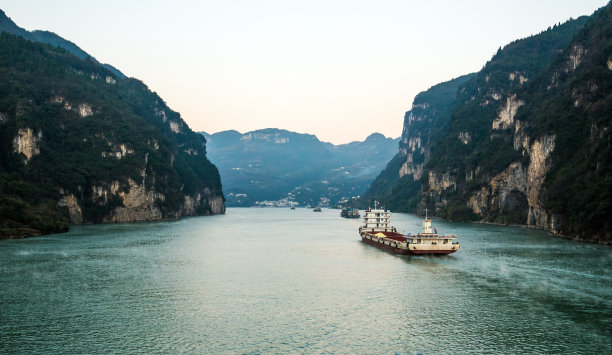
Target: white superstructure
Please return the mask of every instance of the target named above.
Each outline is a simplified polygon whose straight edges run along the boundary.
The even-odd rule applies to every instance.
[[[457,251],[460,247],[455,235],[438,235],[437,230],[432,227],[432,221],[427,216],[427,209],[426,211],[426,216],[423,222],[423,227],[421,232],[416,235],[411,235],[407,236],[409,243],[409,248],[412,253],[419,254],[449,254]]]
[[[391,212],[387,210],[378,208],[379,202],[374,200],[374,209],[369,209],[364,211],[364,224],[360,228],[360,233],[367,232],[377,233],[378,232],[392,232],[397,233],[396,229],[390,225]]]

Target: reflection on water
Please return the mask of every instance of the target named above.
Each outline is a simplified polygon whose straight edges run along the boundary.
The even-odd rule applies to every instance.
[[[357,231],[360,221],[340,218],[338,209],[314,213],[306,209],[235,209],[222,216],[188,218],[171,222],[116,225],[76,226],[67,234],[0,242],[0,353],[111,353],[220,353],[319,352],[354,353],[517,353],[521,352],[586,353],[610,353],[612,349],[612,284],[610,247],[578,243],[552,238],[542,231],[473,224],[456,224],[433,220],[439,232],[459,235],[462,250],[447,257],[410,257],[391,255],[360,242]],[[400,231],[416,233],[420,228],[420,220],[411,215],[395,214],[392,221]]]

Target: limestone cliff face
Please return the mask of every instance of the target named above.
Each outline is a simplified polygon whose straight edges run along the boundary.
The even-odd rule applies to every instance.
[[[204,215],[217,214],[221,214],[225,213],[225,207],[223,197],[212,193],[210,189],[206,188],[202,191],[198,192],[194,195],[186,195],[183,203],[180,209],[176,215],[177,218],[181,216],[195,216],[201,214],[199,211],[204,210]]]
[[[492,127],[495,130],[508,128],[514,126],[514,118],[520,106],[524,105],[524,101],[520,100],[517,100],[516,95],[511,95],[507,97],[506,104],[502,106],[499,111],[498,116],[493,122]]]
[[[491,179],[486,186],[472,193],[467,203],[474,213],[480,216],[484,216],[494,213],[502,213],[507,212],[519,207],[525,208],[521,203],[520,199],[526,199],[527,181],[527,172],[521,163],[514,162],[502,172]]]
[[[513,162],[505,170],[488,180],[485,185],[478,190],[471,193],[467,203],[474,213],[481,218],[524,210],[528,211],[522,223],[536,228],[547,229],[552,228],[550,214],[545,210],[543,202],[544,191],[543,187],[544,179],[551,163],[550,156],[554,149],[555,135],[546,135],[535,140],[529,148],[528,153],[530,160],[529,164],[526,168],[521,162]]]
[[[63,189],[60,188],[60,195],[62,196],[58,202],[58,207],[66,207],[68,210],[71,223],[76,224],[81,224],[83,221],[83,216],[81,208],[74,194],[69,194],[65,193]]]
[[[454,193],[457,188],[457,183],[455,177],[450,173],[443,173],[441,174],[433,171],[429,171],[428,174],[427,187],[424,191],[420,202],[416,209],[418,213],[423,212],[432,202],[436,211],[443,209],[448,206],[448,200],[443,196],[447,193]]]
[[[244,141],[255,140],[262,140],[279,144],[285,144],[289,142],[290,137],[283,137],[282,132],[275,132],[271,133],[265,132],[250,132],[242,135],[240,139]]]
[[[162,213],[156,202],[158,199],[162,201],[166,198],[164,195],[155,191],[146,188],[145,184],[137,184],[134,180],[130,179],[128,181],[129,186],[127,191],[118,191],[119,184],[115,182],[111,186],[111,193],[113,197],[118,197],[122,204],[122,206],[115,207],[102,221],[106,222],[122,223],[129,222],[153,221],[162,219]],[[105,197],[109,191],[105,189],[101,189]]]
[[[225,204],[222,196],[214,195],[211,194],[210,196],[207,196],[208,205],[210,208],[212,214],[224,214],[225,212]]]
[[[530,163],[528,167],[527,184],[527,188],[526,192],[529,210],[527,225],[534,226],[540,228],[550,228],[550,222],[549,215],[544,208],[543,201],[544,191],[543,186],[544,180],[551,164],[550,156],[555,147],[555,135],[546,135],[534,141],[529,152],[530,159]]]
[[[417,95],[410,111],[406,112],[404,119],[404,124],[399,149],[402,162],[400,169],[396,173],[400,178],[407,176],[414,181],[420,181],[426,171],[426,166],[429,160],[432,144],[436,144],[437,135],[447,124],[456,100],[457,88],[470,79],[473,75],[467,75],[439,84]],[[469,140],[469,132],[461,138]]]
[[[20,153],[24,155],[27,163],[34,155],[40,154],[39,143],[42,137],[42,132],[40,131],[36,133],[31,128],[27,127],[19,129],[16,135],[13,140],[13,148],[15,153]]]
[[[446,170],[436,170],[428,172],[427,186],[423,193],[418,210],[428,207],[433,208],[438,212],[449,209],[449,197],[464,203],[478,219],[505,221],[498,216],[511,215],[513,222],[548,230],[553,222],[550,213],[545,210],[543,200],[544,192],[543,183],[551,164],[551,155],[555,147],[555,134],[545,134],[534,139],[527,134],[527,123],[514,119],[521,106],[525,105],[525,101],[518,98],[515,93],[495,92],[498,96],[497,103],[496,117],[492,117],[487,140],[503,142],[510,141],[518,159],[510,162],[501,171],[492,173],[479,165],[465,171],[462,176],[457,167]],[[473,139],[469,129],[458,131],[456,136],[461,145],[470,145]],[[514,80],[518,75],[510,72],[509,79]],[[486,155],[495,155],[495,151],[487,151]],[[487,98],[487,106],[492,104]],[[475,183],[479,188],[472,188]],[[506,95],[503,101],[501,95]],[[483,107],[482,103],[478,106]]]
[[[473,75],[467,75],[435,86],[424,92],[417,95],[410,111],[405,114],[404,123],[399,149],[402,162],[400,169],[396,173],[400,178],[407,176],[413,181],[420,181],[426,171],[426,166],[429,160],[432,145],[436,140],[436,133],[445,127],[449,119],[456,96],[457,87],[467,81]],[[469,133],[467,133],[461,139],[469,140]]]
[[[429,171],[428,176],[428,180],[429,192],[439,196],[443,192],[449,190],[454,192],[456,189],[456,180],[454,176],[447,172],[447,173],[440,174],[433,171]]]
[[[161,204],[166,198],[164,194],[156,191],[152,188],[148,187],[142,182],[137,182],[128,178],[128,184],[123,184],[118,181],[112,181],[107,184],[95,185],[90,187],[92,193],[89,202],[102,207],[110,205],[118,205],[110,209],[108,213],[101,219],[103,223],[121,223],[151,221],[157,221],[167,219],[174,219],[186,216],[217,214],[225,214],[225,207],[223,197],[214,193],[207,187],[193,196],[185,194],[183,204],[176,210],[164,215]],[[86,202],[78,199],[74,194],[69,194],[60,188],[61,197],[57,205],[68,209],[71,223],[78,224],[89,222],[83,215],[82,205]]]
[[[383,201],[388,208],[399,211],[416,211],[421,185],[429,179],[427,165],[430,160],[432,146],[438,142],[452,115],[454,108],[460,104],[457,100],[457,92],[459,87],[473,78],[475,74],[469,74],[434,86],[426,91],[419,93],[415,98],[411,110],[404,115],[404,124],[398,153],[374,181],[362,198],[363,207],[368,206],[372,200]],[[467,131],[460,139],[468,141],[472,138]],[[407,192],[407,196],[401,196],[392,190],[397,189]]]
[[[422,133],[426,136],[427,132],[421,132],[421,127],[424,121],[427,117],[423,110],[427,109],[428,103],[413,104],[412,110],[407,113],[401,141],[400,142],[400,152],[403,157],[403,162],[398,173],[400,178],[409,174],[414,181],[420,180],[423,173],[428,151],[423,144]]]

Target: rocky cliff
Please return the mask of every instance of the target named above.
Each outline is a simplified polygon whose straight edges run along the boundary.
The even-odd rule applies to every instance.
[[[610,140],[609,133],[611,100],[610,95],[612,46],[610,8],[610,4],[591,16],[568,21],[534,36],[513,42],[502,49],[474,76],[456,88],[456,101],[443,132],[437,136],[432,133],[438,128],[431,124],[419,129],[413,129],[412,119],[405,120],[399,159],[390,162],[388,168],[395,172],[397,179],[388,189],[387,198],[399,200],[394,207],[400,210],[420,212],[426,208],[445,218],[460,220],[479,220],[500,223],[515,223],[550,230],[554,233],[578,239],[606,243],[611,240],[609,219],[612,187],[610,183]],[[413,185],[407,190],[406,176],[412,177]],[[385,194],[375,194],[372,198],[385,198]],[[430,137],[425,145],[424,136]]]
[[[225,212],[224,201],[219,174],[215,166],[206,158],[205,138],[190,130],[179,114],[169,109],[162,99],[137,80],[122,78],[94,60],[79,58],[63,49],[3,33],[0,37],[0,201],[0,238],[29,236],[66,230],[68,223],[130,222],[174,219],[183,216],[217,214]]]
[[[440,135],[444,132],[454,110],[459,104],[457,100],[457,88],[475,76],[470,74],[434,86],[426,91],[419,94],[415,97],[411,110],[405,113],[402,135],[399,144],[399,151],[387,166],[375,179],[363,196],[361,207],[365,208],[372,200],[376,199],[384,201],[387,207],[394,210],[411,211],[415,209],[421,187],[421,181],[426,171],[426,165],[430,160],[432,144],[440,140]],[[469,139],[468,135],[463,139]]]
[[[516,114],[514,132],[515,140],[523,142],[523,151],[527,143],[531,149],[531,167],[543,176],[534,178],[534,187],[540,185],[539,191],[531,191],[539,195],[539,205],[530,206],[527,224],[550,229],[554,234],[568,236],[575,239],[603,243],[612,242],[612,156],[612,138],[609,131],[612,121],[612,69],[609,64],[612,60],[612,5],[608,4],[593,15],[571,42],[546,70],[542,71],[536,80],[517,95],[526,103]]]

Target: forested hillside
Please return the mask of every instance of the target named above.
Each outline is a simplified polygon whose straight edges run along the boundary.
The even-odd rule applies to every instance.
[[[60,48],[32,41],[3,32],[0,36],[0,231],[2,238],[34,235],[67,230],[68,223],[118,222],[156,220],[198,214],[223,213],[224,209],[220,180],[217,168],[206,159],[205,138],[190,130],[178,113],[169,109],[161,98],[136,79],[123,79],[91,58],[82,59]]]
[[[390,201],[393,209],[420,212],[426,208],[445,218],[456,220],[481,220],[499,223],[517,223],[545,229],[579,239],[600,242],[610,241],[612,227],[608,221],[610,213],[611,168],[609,127],[612,116],[610,101],[612,66],[612,45],[610,4],[588,17],[583,17],[554,26],[539,34],[513,42],[498,51],[482,70],[457,87],[454,97],[456,101],[443,130],[431,120],[423,127],[417,126],[417,122],[427,122],[426,116],[405,120],[402,142],[405,146],[389,164],[388,170],[376,179],[383,184],[373,184],[363,204],[375,198]],[[453,97],[452,93],[438,94],[437,99]],[[412,110],[421,109],[422,103],[416,99]],[[447,107],[437,103],[440,112]]]

